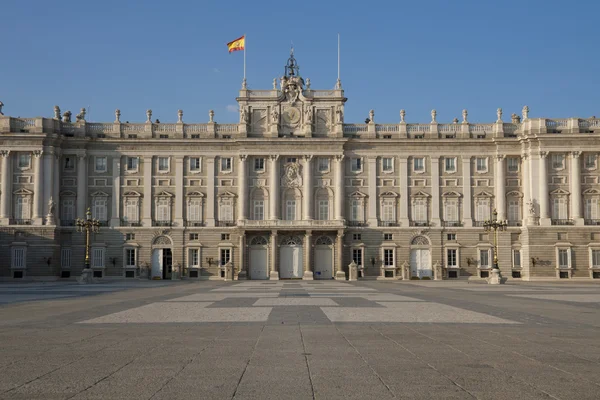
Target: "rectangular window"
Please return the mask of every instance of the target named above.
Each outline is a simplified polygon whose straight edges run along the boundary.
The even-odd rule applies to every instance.
[[[219,216],[221,221],[232,222],[233,220],[233,211],[232,200],[228,199],[223,199],[219,207]]]
[[[263,172],[265,169],[265,159],[263,158],[255,158],[254,161],[254,170],[257,172]]]
[[[189,159],[189,167],[191,172],[199,172],[201,169],[201,159],[198,157],[193,157]]]
[[[67,156],[64,160],[65,161],[64,166],[64,170],[67,171],[72,171],[75,169],[75,165],[74,161],[75,157],[71,156]]]
[[[567,249],[559,249],[558,252],[558,260],[559,268],[563,269],[569,268],[569,250]]]
[[[106,172],[107,170],[107,157],[103,156],[104,157],[101,157],[100,156],[95,158],[95,171],[98,172]]]
[[[457,263],[457,249],[447,249],[447,267],[450,268],[456,268],[458,264]]]
[[[20,196],[16,198],[16,203],[15,218],[18,219],[23,219],[25,220],[30,218],[30,197]]]
[[[264,220],[264,200],[254,200],[253,205],[253,219],[256,220]]]
[[[26,266],[26,249],[23,247],[13,247],[12,252],[11,268],[25,268]]]
[[[157,221],[170,221],[170,203],[169,199],[165,198],[161,198],[157,200]]]
[[[599,204],[600,202],[598,198],[586,198],[585,201],[585,219],[596,220],[600,219],[600,208]]]
[[[521,268],[521,254],[519,249],[514,249],[513,252],[513,268]]]
[[[136,262],[136,249],[126,249],[125,252],[125,266],[128,267],[135,267],[137,263]]]
[[[585,168],[591,170],[595,169],[596,168],[597,160],[597,155],[595,154],[586,154],[584,159],[585,161]]]
[[[287,200],[286,203],[286,220],[296,220],[296,200]]]
[[[158,171],[165,172],[169,170],[169,158],[167,157],[159,157],[158,160]]]
[[[286,162],[289,163],[295,163],[297,162],[297,158],[295,157],[288,157]]]
[[[201,211],[201,200],[199,199],[190,199],[188,202],[188,213],[187,217],[188,221],[194,222],[198,222],[202,220]]]
[[[490,203],[489,199],[479,199],[477,202],[476,217],[476,221],[481,222],[482,222],[486,221],[490,219]]]
[[[393,158],[386,157],[382,159],[382,168],[383,172],[392,172],[393,170]]]
[[[447,240],[450,241],[456,241],[456,234],[454,233],[448,233],[447,236]]]
[[[189,249],[188,258],[188,267],[193,268],[199,268],[200,264],[199,249]]]
[[[393,234],[389,233],[385,233],[384,232],[383,237],[385,241],[389,241],[393,240]]]
[[[71,261],[72,255],[71,248],[64,248],[62,249],[61,250],[61,267],[64,268],[70,268],[71,266]]]
[[[477,159],[476,157],[476,171],[479,172],[486,172],[487,170],[487,158],[482,158],[478,157]]]
[[[387,267],[392,267],[395,265],[394,260],[394,250],[392,249],[385,249],[383,250],[384,254],[384,266]]]
[[[420,223],[424,223],[427,222],[428,218],[427,213],[427,206],[426,199],[414,199],[413,204],[413,221]]]
[[[189,239],[190,241],[194,241],[199,239],[199,234],[197,233],[190,233],[189,235]]]
[[[592,262],[591,266],[594,268],[600,268],[600,250],[592,250]]]
[[[103,248],[92,248],[92,267],[95,268],[100,268],[104,267],[105,263],[104,262],[105,249]]]
[[[479,253],[480,259],[479,257],[480,264],[480,268],[489,268],[490,264],[490,250],[485,249],[487,250],[480,250]]]
[[[73,221],[75,218],[75,201],[72,199],[64,199],[62,202],[61,219],[65,221]]]
[[[551,161],[552,159],[552,168],[555,169],[563,169],[564,167],[564,155],[562,154],[552,154]]]
[[[19,154],[18,161],[18,167],[21,169],[29,168],[30,167],[30,163],[31,157],[29,154]]]
[[[565,220],[568,219],[567,210],[567,198],[565,197],[557,197],[553,198],[553,219]]]
[[[444,220],[447,222],[458,222],[458,200],[456,199],[446,199],[446,201],[444,207]]]
[[[329,201],[327,200],[319,200],[318,203],[318,219],[321,220],[329,220]]]
[[[126,240],[128,241],[135,240],[135,234],[133,233],[126,233]]]
[[[413,170],[416,172],[423,172],[425,171],[425,167],[424,158],[414,158],[413,161]]]
[[[360,200],[356,200],[356,199],[351,201],[351,216],[350,216],[352,221],[362,221],[364,220],[363,213],[362,201]]]
[[[393,199],[384,199],[382,203],[382,221],[387,222],[395,222],[396,218],[395,211],[395,200]]]
[[[232,158],[228,157],[226,158],[221,158],[221,172],[231,172],[232,170]]]
[[[360,158],[351,158],[351,171],[354,172],[358,172],[362,170],[362,159]]]
[[[355,264],[360,268],[361,267],[363,267],[363,250],[359,248],[354,248],[356,249],[352,249],[352,259]]]
[[[454,158],[445,158],[445,171],[448,172],[455,172],[456,170],[456,159]]]
[[[519,200],[509,200],[508,203],[508,221],[521,221],[520,202]]]
[[[507,160],[507,171],[510,172],[518,172],[519,168],[519,158],[513,157],[508,157]]]
[[[230,234],[226,233],[222,233],[221,236],[221,241],[230,240]]]
[[[220,251],[220,265],[223,266],[228,263],[231,259],[231,249],[227,248],[222,248]]]
[[[329,171],[329,159],[327,158],[319,158],[318,161],[318,171],[321,172],[325,172]]]
[[[361,234],[355,233],[353,235],[353,241],[360,241],[361,239]]]
[[[131,198],[126,200],[125,205],[125,221],[130,222],[138,222],[139,220],[138,198],[132,199]]]
[[[136,171],[138,168],[139,158],[137,157],[127,157],[126,162],[126,167],[127,171]]]

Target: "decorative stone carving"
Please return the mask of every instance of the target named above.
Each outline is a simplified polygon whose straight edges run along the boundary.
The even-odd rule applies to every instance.
[[[434,108],[431,112],[431,119],[432,117],[431,123],[437,123],[436,119],[437,115],[437,112]]]
[[[428,246],[430,243],[427,237],[420,235],[415,237],[414,237],[411,242],[411,245],[419,245]]]
[[[273,87],[272,85],[273,90],[277,90],[277,78],[274,78],[273,81]]]
[[[528,212],[530,217],[536,217],[535,205],[531,198],[526,204],[527,204],[528,208]]]
[[[308,106],[305,110],[305,123],[308,125],[312,125],[313,121],[313,112],[312,107]]]
[[[276,108],[273,108],[271,112],[271,122],[274,124],[278,124],[279,122],[279,113]]]
[[[337,90],[341,90],[342,88],[341,80],[339,78],[336,80],[335,89]]]
[[[310,84],[311,86],[310,78],[307,78],[306,81],[306,90],[310,90]]]
[[[172,243],[170,239],[168,237],[164,236],[158,236],[153,242],[154,245],[171,245]]]
[[[261,245],[259,246],[264,246],[268,245],[268,241],[266,237],[262,236],[255,236],[250,242],[250,246],[256,246]]]
[[[502,108],[498,108],[497,111],[497,121],[498,123],[502,123],[502,117],[503,113]]]
[[[33,153],[34,157],[38,158],[42,156],[43,152],[43,150],[37,150],[33,151]]]
[[[243,78],[242,85],[242,89],[245,90],[247,89],[247,83],[246,78]]]
[[[241,106],[243,107],[240,107],[240,123],[243,124],[247,124],[249,121],[249,115],[246,107]]]
[[[85,108],[81,108],[80,113],[76,115],[76,122],[85,121],[86,110]]]
[[[182,117],[183,119],[183,110],[179,109],[177,114],[178,116],[178,121],[176,122],[180,123],[183,123]]]
[[[60,120],[61,118],[61,111],[59,106],[57,105],[55,106],[54,107],[54,119]]]
[[[71,123],[71,112],[67,110],[63,115],[63,122],[67,123]]]
[[[120,119],[121,113],[120,109],[116,109],[115,112],[115,123],[120,123]]]
[[[336,119],[336,123],[342,123],[344,122],[343,107],[338,105],[335,111]]]
[[[454,118],[453,120],[453,124],[458,124],[459,121],[458,118]]]
[[[304,81],[301,77],[292,75],[293,76],[283,76],[281,79],[281,90],[284,94],[285,98],[290,104],[294,104],[298,99],[302,91],[304,85]]]
[[[53,215],[55,210],[56,204],[54,201],[52,196],[51,196],[48,202],[48,215]]]
[[[302,187],[302,178],[300,170],[300,166],[296,163],[287,163],[284,168],[284,173],[282,181],[282,186],[293,187]]]
[[[215,113],[214,110],[209,110],[209,123],[214,123],[214,117]]]
[[[400,121],[401,123],[405,123],[405,117],[406,113],[404,109],[400,110]]]
[[[522,110],[523,121],[527,120],[528,118],[529,111],[529,107],[526,105],[525,105]]]
[[[514,112],[511,116],[511,121],[513,124],[517,124],[521,123],[521,117],[519,116],[515,113]]]
[[[462,123],[468,123],[468,110],[466,109],[465,108],[462,112],[462,116],[463,120]]]
[[[315,245],[325,245],[332,246],[333,244],[333,240],[328,236],[321,236],[317,238],[315,242]]]
[[[283,237],[280,243],[283,246],[293,246],[302,245],[302,239],[298,236],[287,236]]]
[[[147,118],[146,123],[151,123],[152,111],[153,110],[149,109],[146,112],[146,114]]]
[[[375,113],[373,109],[372,108],[369,112],[369,117],[370,123],[374,123],[374,117]]]
[[[2,111],[2,109],[4,105],[4,104],[1,100],[0,102],[0,115],[4,115]]]

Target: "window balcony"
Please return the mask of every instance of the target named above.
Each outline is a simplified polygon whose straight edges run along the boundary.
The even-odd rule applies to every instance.
[[[430,226],[430,225],[429,221],[410,221],[410,226],[419,227],[425,227]]]
[[[75,226],[75,220],[69,220],[61,219],[60,222],[61,226]]]
[[[460,221],[443,221],[442,224],[445,227],[460,227],[462,226],[462,222]]]
[[[140,221],[138,219],[137,221],[121,220],[121,226],[130,227],[141,227],[142,225]]]
[[[168,227],[172,226],[172,221],[164,220],[153,220],[152,225],[155,226],[164,227]]]
[[[551,225],[574,225],[574,220],[568,219],[551,219]]]
[[[600,219],[585,219],[584,222],[585,225],[600,225]]]
[[[10,225],[32,225],[32,220],[30,219],[11,219],[9,222]]]
[[[509,227],[518,227],[522,226],[522,221],[520,220],[510,221],[510,219],[507,223]]]
[[[231,227],[236,226],[236,222],[231,220],[218,220],[216,225],[219,227]]]
[[[382,221],[380,220],[378,224],[378,226],[383,227],[396,227],[400,226],[399,222],[395,221]]]
[[[366,227],[367,225],[368,224],[364,221],[347,221],[347,226],[354,227]]]
[[[473,221],[473,226],[476,227],[484,227],[485,221]]]
[[[204,222],[200,221],[185,221],[185,226],[188,227],[201,227],[205,225]]]

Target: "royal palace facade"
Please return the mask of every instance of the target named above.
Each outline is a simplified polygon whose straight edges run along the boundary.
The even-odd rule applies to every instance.
[[[506,229],[497,233],[497,255],[502,275],[510,279],[536,280],[600,278],[600,196],[598,156],[600,152],[600,118],[532,119],[526,106],[507,123],[498,108],[495,123],[471,124],[464,109],[461,122],[439,123],[434,109],[429,123],[408,123],[403,109],[398,123],[379,124],[372,109],[365,124],[344,122],[345,96],[339,79],[334,90],[315,90],[298,73],[292,56],[284,74],[269,90],[249,90],[244,83],[238,97],[240,120],[236,125],[216,123],[211,110],[208,123],[188,125],[179,109],[177,123],[152,122],[152,112],[148,109],[145,123],[123,122],[117,109],[114,122],[94,123],[85,121],[85,109],[71,121],[71,113],[54,108],[54,118],[17,118],[0,115],[0,276],[4,279],[65,279],[80,276],[84,263],[87,235],[76,228],[76,218],[84,218],[88,208],[101,227],[89,237],[89,259],[96,278],[170,278],[178,274],[188,279],[224,279],[224,265],[231,266],[231,279],[348,279],[348,265],[355,261],[363,278],[394,279],[483,279],[488,276],[494,259],[494,232],[484,230],[484,222],[495,217],[508,224]]]

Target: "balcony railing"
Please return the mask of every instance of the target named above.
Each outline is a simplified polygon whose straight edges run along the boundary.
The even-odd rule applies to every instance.
[[[484,225],[485,221],[473,221],[473,226],[476,227],[484,227]]]
[[[75,226],[75,220],[69,220],[61,219],[60,222],[61,226]]]
[[[396,227],[400,226],[399,222],[395,221],[382,221],[380,220],[378,224],[381,227]]]
[[[347,221],[347,226],[354,227],[363,227],[367,226],[367,223],[364,221]]]
[[[12,225],[32,225],[32,220],[30,219],[12,219],[8,222]]]
[[[219,227],[229,227],[236,226],[236,222],[231,220],[219,220],[216,225]]]
[[[462,226],[462,222],[458,221],[443,221],[443,223],[442,223],[444,227],[460,227]]]
[[[121,220],[121,226],[132,227],[141,227],[142,225],[140,221],[135,221]]]
[[[600,219],[585,219],[584,222],[585,225],[600,225]]]
[[[568,219],[551,219],[551,224],[554,225],[574,225],[574,220]]]
[[[188,227],[200,227],[204,226],[204,222],[200,221],[185,221],[185,226]]]
[[[172,226],[172,221],[163,221],[153,220],[152,225],[155,226],[169,227]]]
[[[515,221],[509,221],[511,220],[507,221],[508,226],[517,227],[518,227],[522,226],[522,222],[521,220]]]
[[[430,225],[429,221],[410,221],[410,226],[421,227],[426,227]]]

